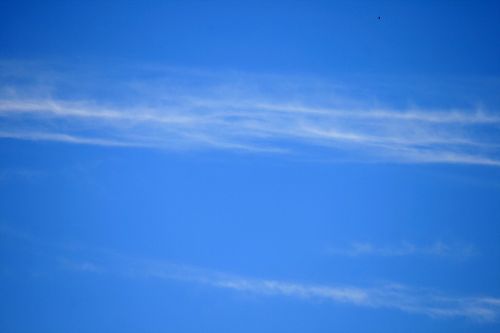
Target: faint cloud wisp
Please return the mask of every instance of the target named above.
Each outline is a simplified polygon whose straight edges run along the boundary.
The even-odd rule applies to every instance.
[[[336,256],[346,256],[350,257],[367,256],[392,257],[415,256],[421,256],[444,257],[462,259],[466,259],[477,254],[476,248],[469,244],[449,244],[439,241],[426,245],[418,245],[408,242],[401,242],[400,244],[389,246],[380,246],[367,242],[354,242],[350,244],[350,246],[342,248],[328,247],[326,251],[328,254]]]
[[[291,83],[292,78],[271,79],[265,76],[225,74],[217,75],[197,74],[187,71],[160,71],[152,78],[144,74],[117,79],[90,76],[85,84],[75,85],[82,73],[33,74],[29,76],[26,71],[10,72],[0,78],[0,138],[6,138],[118,147],[131,147],[173,150],[214,149],[260,153],[322,154],[330,159],[349,160],[361,162],[443,163],[500,166],[500,146],[498,142],[500,131],[500,116],[480,109],[459,110],[380,107],[361,101],[351,103],[358,97],[347,92],[342,97],[333,88],[319,84]]]
[[[339,286],[301,283],[267,279],[255,279],[184,265],[178,265],[162,261],[146,261],[136,260],[132,266],[128,265],[127,275],[148,278],[155,278],[182,281],[201,284],[213,287],[264,296],[280,296],[308,300],[328,301],[372,308],[383,308],[394,309],[410,313],[420,314],[436,318],[447,318],[461,317],[479,321],[496,321],[500,315],[500,298],[488,296],[451,296],[435,290],[423,288],[414,288],[399,284],[386,284],[373,287]]]

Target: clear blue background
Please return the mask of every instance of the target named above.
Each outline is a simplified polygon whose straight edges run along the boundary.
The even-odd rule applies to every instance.
[[[331,302],[268,296],[255,296],[178,281],[132,278],[119,275],[66,270],[59,259],[65,256],[99,261],[99,254],[82,254],[73,248],[109,249],[126,255],[165,260],[253,277],[324,284],[367,285],[380,281],[394,281],[460,295],[500,295],[500,169],[485,166],[339,163],[304,160],[292,157],[233,153],[225,151],[170,152],[124,148],[111,148],[1,139],[0,144],[0,221],[5,227],[0,239],[0,330],[4,332],[402,332],[498,332],[498,323],[481,323],[461,318],[433,318],[387,309],[375,309]],[[114,63],[135,63],[209,69],[316,76],[361,86],[397,105],[410,98],[435,106],[486,104],[492,112],[499,109],[500,41],[500,5],[494,1],[315,1],[291,2],[39,1],[4,1],[0,2],[0,57],[4,59],[106,67]],[[419,256],[407,257],[338,257],[325,252],[329,246],[347,246],[356,240],[379,244],[397,244],[404,240],[423,245],[439,240],[474,245],[478,254],[468,260]],[[400,82],[387,92],[378,82]]]

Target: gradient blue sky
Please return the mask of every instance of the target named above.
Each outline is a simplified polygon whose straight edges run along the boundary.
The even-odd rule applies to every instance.
[[[175,1],[4,1],[0,2],[0,332],[499,332],[500,326],[500,5],[494,1],[306,1],[269,2]]]

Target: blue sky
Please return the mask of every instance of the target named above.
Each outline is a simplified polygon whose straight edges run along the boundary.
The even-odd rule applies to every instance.
[[[0,326],[2,332],[403,332],[497,332],[500,328],[500,60],[500,6],[492,1],[334,1],[245,2],[143,1],[139,2],[3,1],[0,5]]]

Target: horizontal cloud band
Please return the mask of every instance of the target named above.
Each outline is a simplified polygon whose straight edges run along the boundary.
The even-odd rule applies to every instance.
[[[276,280],[248,278],[189,266],[172,264],[168,262],[151,260],[134,260],[120,256],[121,265],[116,262],[96,264],[88,261],[79,263],[74,261],[65,260],[66,267],[73,270],[90,273],[98,273],[109,272],[129,276],[181,281],[200,284],[206,286],[265,296],[278,296],[309,300],[321,300],[372,308],[386,308],[438,318],[452,318],[461,317],[479,321],[496,321],[500,315],[500,298],[485,296],[470,297],[450,296],[434,290],[419,288],[413,288],[399,284],[387,284],[375,287],[336,286],[299,283]]]
[[[500,119],[496,114],[473,110],[429,110],[378,108],[342,103],[343,98],[335,102],[325,102],[328,91],[319,93],[308,87],[309,95],[319,96],[316,101],[286,92],[285,84],[275,81],[268,83],[265,78],[246,76],[236,89],[222,79],[207,79],[200,85],[195,74],[186,75],[182,84],[168,76],[160,81],[146,78],[126,84],[117,81],[117,93],[101,99],[96,91],[78,95],[78,87],[68,88],[68,78],[54,82],[47,79],[49,88],[42,89],[44,81],[24,75],[24,85],[3,78],[1,82],[0,107],[0,137],[33,140],[43,140],[95,145],[141,147],[176,150],[193,149],[226,149],[240,151],[307,154],[319,152],[332,159],[344,159],[362,162],[385,161],[413,163],[452,163],[500,166],[500,146],[498,142]],[[89,84],[98,90],[101,85],[110,84],[96,79]],[[259,93],[254,92],[254,86],[262,86]],[[267,92],[261,92],[268,86],[273,87]]]

